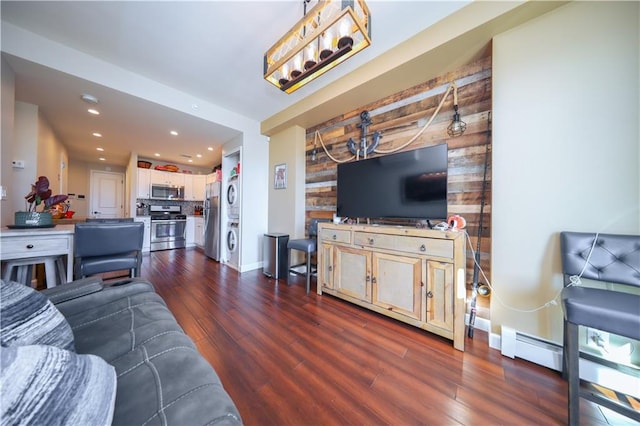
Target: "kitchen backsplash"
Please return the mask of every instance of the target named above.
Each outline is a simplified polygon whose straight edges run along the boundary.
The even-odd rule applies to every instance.
[[[181,201],[159,200],[141,199],[137,199],[136,201],[138,205],[142,203],[145,209],[145,214],[148,214],[148,207],[150,204],[164,206],[175,205],[179,205],[182,209],[182,213],[188,215],[193,215],[195,211],[195,206],[203,206],[203,201]]]

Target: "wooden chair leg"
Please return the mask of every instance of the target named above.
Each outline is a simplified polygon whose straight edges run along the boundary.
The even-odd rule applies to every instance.
[[[579,364],[579,326],[568,322],[566,324],[566,344],[564,349],[566,352],[565,357],[566,361],[568,386],[568,421],[570,426],[579,425],[580,387]]]

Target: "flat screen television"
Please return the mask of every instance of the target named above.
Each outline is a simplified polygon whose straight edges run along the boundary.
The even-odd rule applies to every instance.
[[[341,217],[358,218],[402,218],[434,220],[447,218],[447,143],[353,162],[339,164],[337,168],[337,215]]]

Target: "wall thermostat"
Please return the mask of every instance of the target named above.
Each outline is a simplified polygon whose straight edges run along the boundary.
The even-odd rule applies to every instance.
[[[12,162],[12,166],[15,168],[21,168],[21,169],[25,168],[25,162],[22,160],[13,160]]]

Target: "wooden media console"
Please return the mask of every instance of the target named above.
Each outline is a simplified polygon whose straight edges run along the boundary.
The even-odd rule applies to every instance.
[[[318,294],[326,293],[452,340],[456,349],[464,351],[465,326],[466,268],[465,234],[461,232],[432,230],[406,227],[320,223],[318,233]]]

